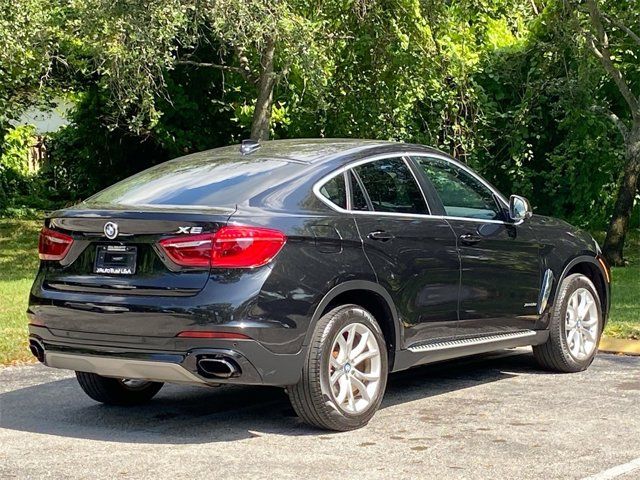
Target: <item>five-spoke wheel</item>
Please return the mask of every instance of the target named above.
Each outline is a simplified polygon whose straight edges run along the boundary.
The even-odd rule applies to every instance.
[[[589,278],[582,274],[571,274],[562,281],[552,307],[549,313],[549,337],[546,343],[533,347],[534,356],[540,365],[547,369],[562,372],[576,372],[586,369],[592,362],[596,352],[603,325],[602,305],[596,288]]]
[[[361,323],[354,323],[343,328],[335,338],[329,360],[329,370],[331,390],[336,404],[345,411],[351,413],[357,413],[366,410],[377,393],[380,385],[381,365],[381,354],[372,331],[365,325]]]
[[[599,321],[598,308],[597,310],[596,301],[590,291],[585,288],[580,288],[572,293],[568,301],[566,312],[565,327],[566,337],[570,352],[578,360],[582,360],[591,355],[597,345]]]
[[[356,305],[344,305],[331,310],[320,318],[316,324],[300,382],[287,388],[293,406],[297,414],[306,422],[322,428],[341,431],[358,428],[366,424],[378,409],[385,391],[388,369],[387,346],[379,324],[370,312]]]

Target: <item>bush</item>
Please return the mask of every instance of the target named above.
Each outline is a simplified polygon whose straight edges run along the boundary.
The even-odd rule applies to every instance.
[[[40,172],[32,172],[29,167],[29,160],[30,150],[35,141],[35,128],[31,125],[14,127],[5,134],[2,153],[0,157],[0,216],[16,218],[33,218],[38,216],[38,212],[42,210],[49,210],[57,208],[61,202],[56,202],[52,195],[45,178]]]

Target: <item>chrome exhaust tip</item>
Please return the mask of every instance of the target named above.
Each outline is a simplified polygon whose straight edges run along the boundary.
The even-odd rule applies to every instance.
[[[240,374],[239,370],[234,361],[223,358],[212,358],[202,357],[197,362],[198,373],[205,377],[227,379]]]
[[[44,364],[45,362],[45,353],[44,348],[39,341],[34,339],[29,339],[29,349],[30,351],[38,361]]]

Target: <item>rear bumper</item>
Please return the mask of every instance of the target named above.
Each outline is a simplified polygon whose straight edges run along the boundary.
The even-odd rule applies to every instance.
[[[62,332],[58,330],[54,333],[46,327],[30,325],[30,342],[42,349],[41,362],[50,367],[93,373],[111,377],[149,380],[172,383],[201,385],[234,384],[284,386],[296,384],[300,380],[303,358],[302,350],[295,354],[275,354],[254,340],[224,340],[198,339],[180,340],[176,345],[177,349],[167,349],[145,348],[145,343],[154,345],[155,341],[144,342],[144,338],[136,337],[136,344],[125,335],[116,342],[110,334],[106,340],[94,334],[84,340],[79,332]],[[228,379],[206,373],[199,364],[202,359],[220,359],[232,365],[234,372]]]

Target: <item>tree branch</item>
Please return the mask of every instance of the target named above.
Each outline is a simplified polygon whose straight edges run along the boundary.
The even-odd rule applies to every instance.
[[[533,11],[536,16],[539,15],[539,10],[535,2],[535,0],[530,0],[530,2],[532,6]]]
[[[604,68],[615,83],[626,102],[630,107],[632,116],[635,121],[640,121],[640,105],[637,98],[631,91],[621,71],[614,65],[610,54],[608,37],[601,20],[602,16],[599,10],[595,0],[585,0],[588,10],[591,24],[595,31],[595,35],[599,44],[599,48],[595,45],[595,40],[592,35],[588,35],[590,45],[600,60]]]
[[[625,144],[627,140],[629,135],[629,129],[622,119],[620,119],[617,115],[606,108],[596,105],[591,107],[591,110],[597,113],[599,113],[605,116],[614,123],[620,132],[622,136]]]
[[[595,39],[591,33],[587,31],[586,35],[588,44],[591,49],[594,53],[598,59],[602,60],[603,59],[603,55],[596,45]]]
[[[245,53],[245,48],[241,46],[234,46],[234,50],[238,59],[240,65],[240,69],[245,72],[243,75],[248,82],[257,83],[258,79],[254,74],[251,69],[249,60]]]
[[[603,18],[609,23],[617,27],[622,30],[633,40],[640,46],[640,36],[634,32],[632,30],[617,19],[608,17],[610,16],[603,15]]]
[[[255,83],[255,80],[252,74],[245,68],[213,63],[208,62],[204,62],[182,59],[178,59],[175,63],[182,65],[189,65],[198,67],[203,68],[210,68],[237,73],[243,76],[248,82]]]

